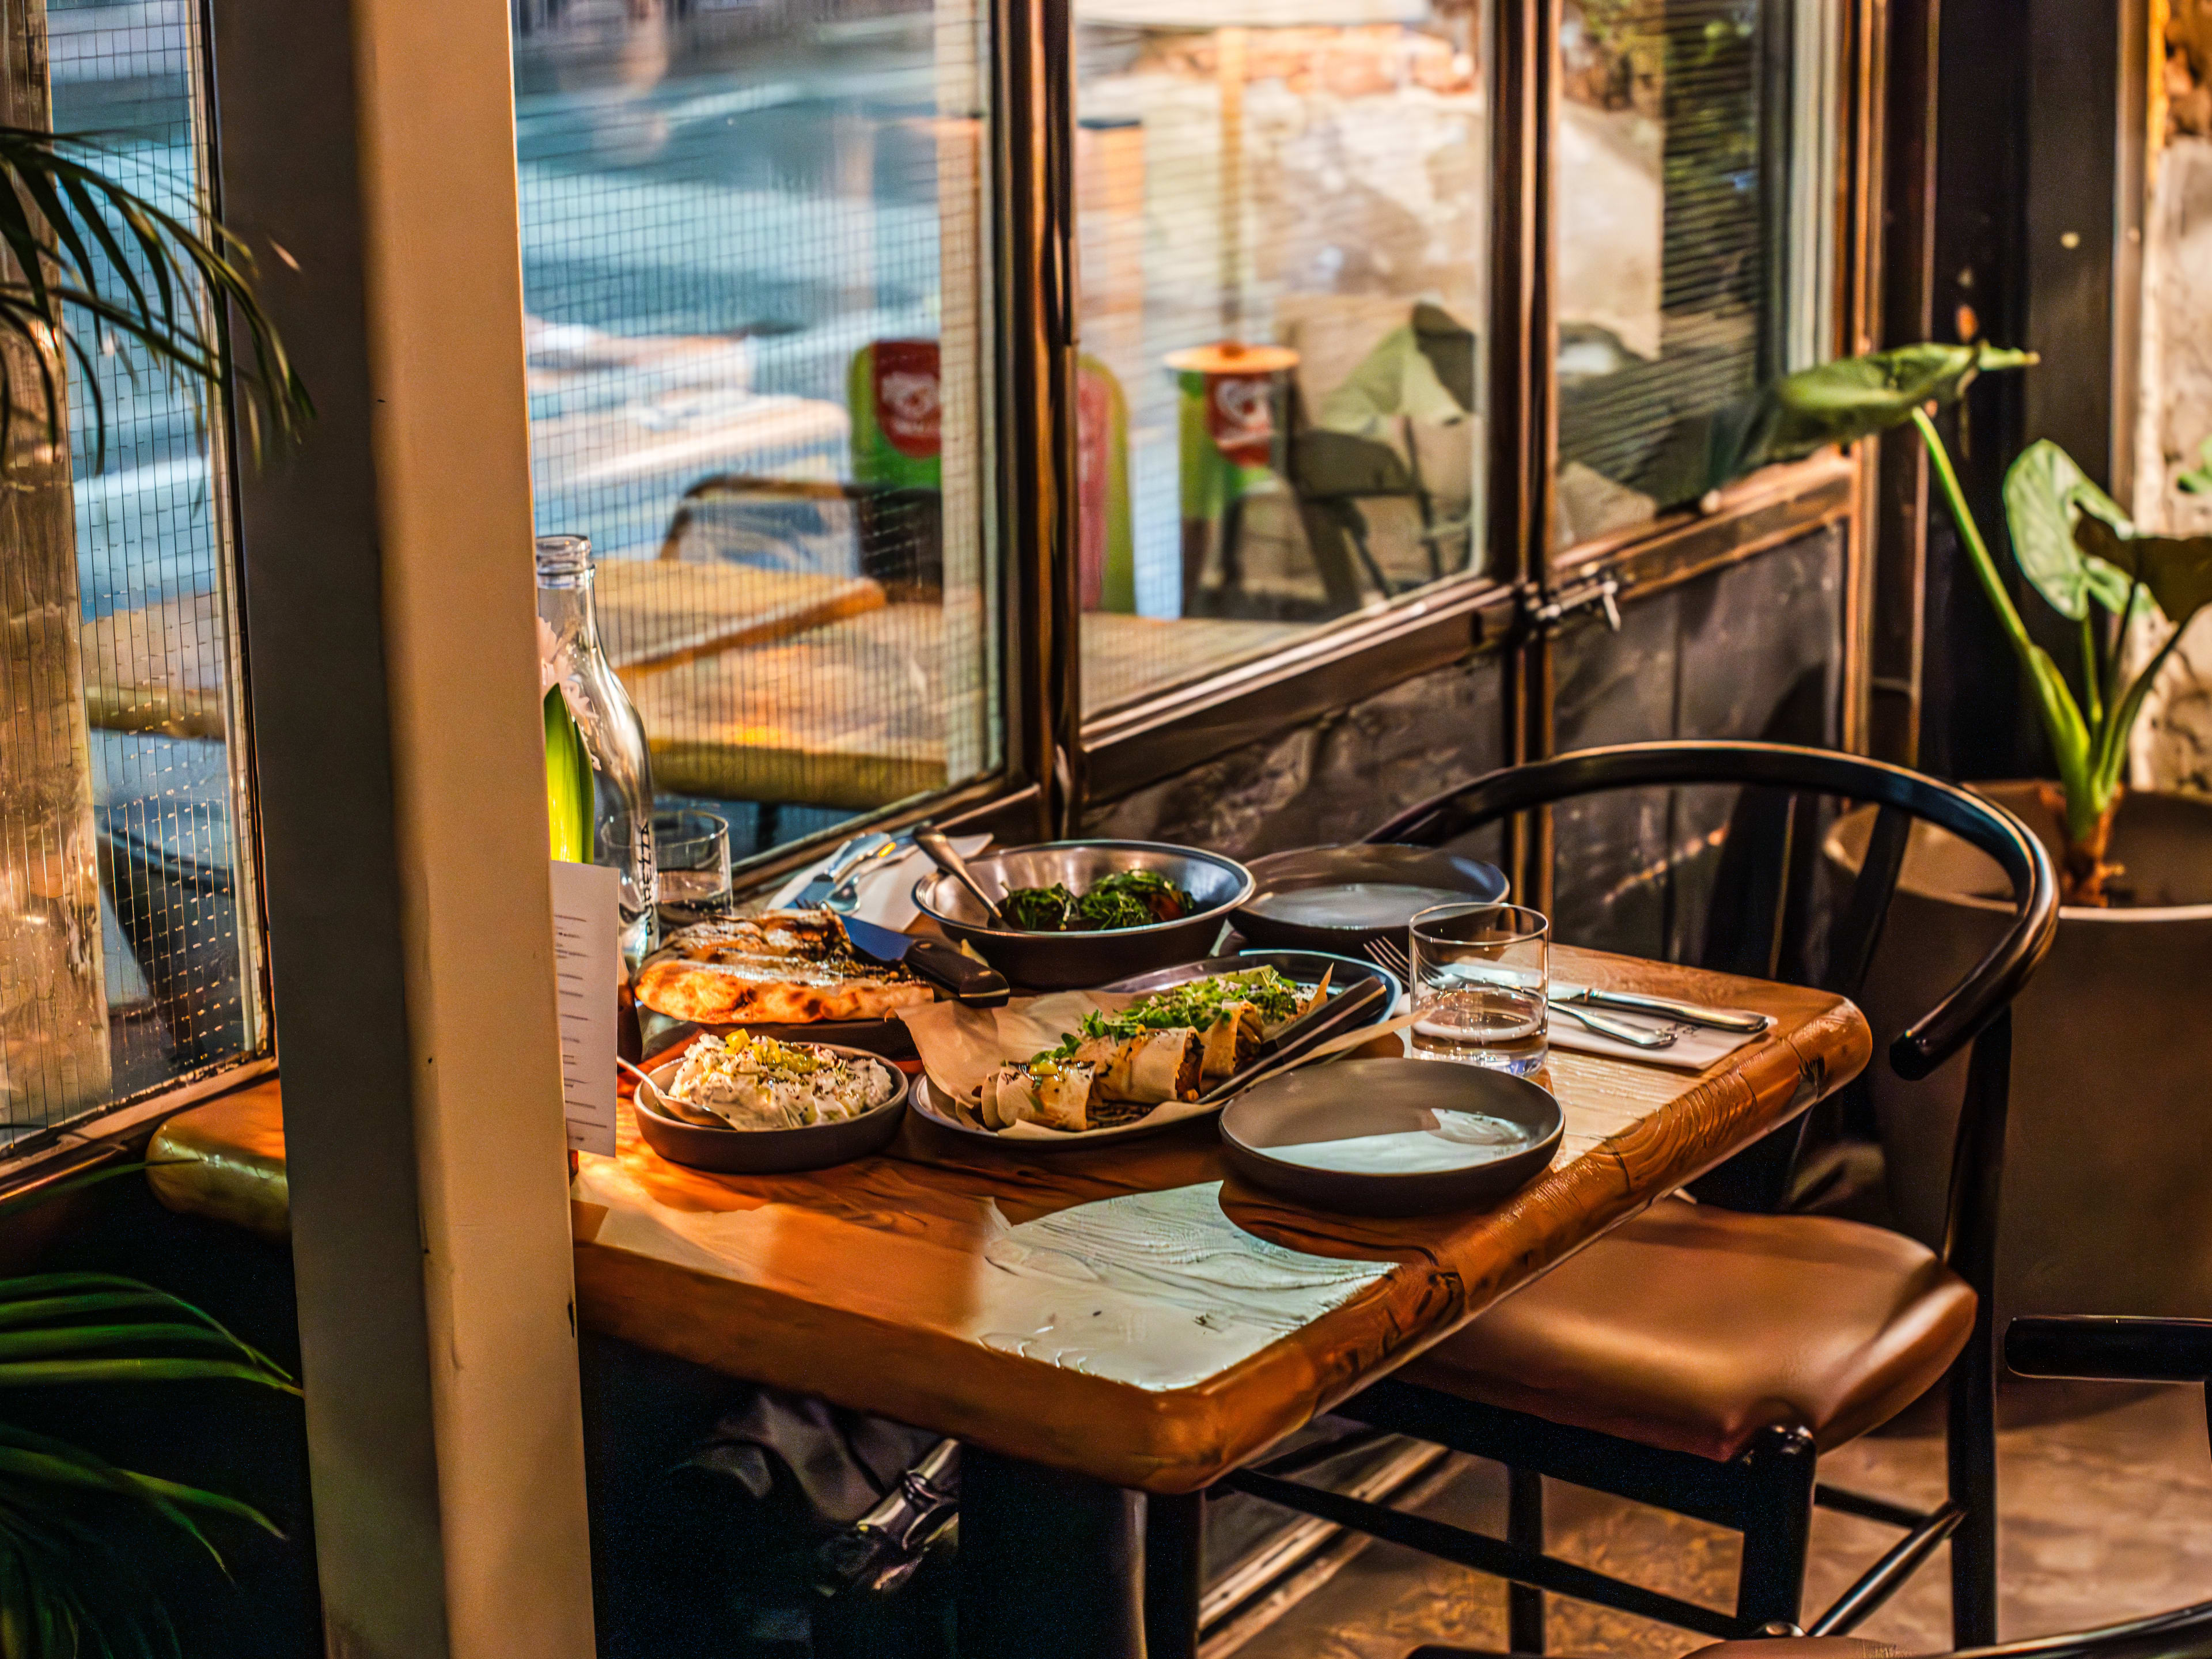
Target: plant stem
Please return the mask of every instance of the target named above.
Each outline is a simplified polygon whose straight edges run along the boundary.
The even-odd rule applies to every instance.
[[[2035,647],[1998,570],[1964,495],[1945,444],[1924,409],[1914,409],[1911,417],[1929,454],[1950,514],[1966,546],[1978,580],[2014,646],[2024,657]]]
[[[2093,731],[2100,726],[2104,718],[2094,623],[2094,609],[2086,602],[2081,623],[2081,646],[2087,719]]]

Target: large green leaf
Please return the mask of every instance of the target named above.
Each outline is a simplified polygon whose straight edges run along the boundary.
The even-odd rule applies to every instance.
[[[2023,450],[2005,475],[2003,495],[2015,558],[2026,575],[2051,607],[2070,621],[2086,617],[2091,599],[2115,614],[2128,604],[2130,577],[2116,566],[2082,550],[2074,538],[2075,523],[2086,514],[2130,532],[2133,529],[2118,504],[2096,486],[2062,448],[2045,439]]]
[[[1784,377],[1770,391],[1771,412],[1759,448],[1759,462],[1801,459],[1829,444],[1846,444],[1901,425],[1926,404],[1953,404],[1980,373],[2024,367],[2037,361],[2032,353],[1987,346],[1922,343],[1826,363]]]
[[[2179,538],[2127,533],[2096,515],[2084,512],[2074,531],[2078,544],[2087,552],[2106,562],[2142,583],[2176,628],[2185,626],[2197,610],[2212,602],[2212,535]]]

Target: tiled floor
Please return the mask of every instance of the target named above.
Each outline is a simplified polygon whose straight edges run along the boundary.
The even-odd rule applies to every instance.
[[[2002,1636],[2014,1638],[2078,1628],[2212,1596],[2212,1469],[2202,1390],[2033,1383],[2008,1392],[2000,1441]],[[1239,1659],[1399,1659],[1415,1644],[1435,1640],[1499,1650],[1504,1646],[1504,1589],[1499,1582],[1378,1543],[1352,1559],[1334,1579],[1239,1650]],[[1738,1548],[1734,1534],[1554,1484],[1547,1492],[1550,1543],[1553,1552],[1714,1606],[1730,1601]],[[1942,1493],[1942,1443],[1936,1436],[1893,1431],[1842,1449],[1822,1462],[1823,1480],[1914,1503],[1933,1503]],[[1668,1659],[1701,1645],[1701,1638],[1586,1604],[1549,1599],[1551,1651]],[[1856,1633],[1923,1654],[1948,1649],[1948,1565],[1942,1553]],[[1886,1527],[1823,1510],[1815,1515],[1807,1606],[1822,1607],[1898,1535]],[[1475,1463],[1425,1507],[1428,1514],[1501,1533],[1504,1480],[1495,1467]]]

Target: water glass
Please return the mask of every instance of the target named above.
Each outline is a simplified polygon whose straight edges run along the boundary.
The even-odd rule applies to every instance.
[[[1417,1019],[1410,1032],[1415,1057],[1474,1063],[1522,1076],[1539,1068],[1547,1056],[1547,1005],[1549,981],[1549,921],[1539,912],[1510,904],[1461,903],[1437,907],[1416,914],[1411,922],[1412,1007]]]
[[[667,926],[680,927],[718,915],[728,908],[732,893],[727,821],[719,816],[695,809],[663,809],[653,813],[653,825],[657,858],[658,890],[662,920]]]

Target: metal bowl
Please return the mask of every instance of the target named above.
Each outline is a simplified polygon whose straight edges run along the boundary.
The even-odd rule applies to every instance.
[[[695,1125],[656,1110],[662,1091],[672,1083],[681,1063],[680,1054],[653,1068],[638,1085],[633,1102],[640,1134],[654,1151],[672,1162],[713,1172],[739,1174],[775,1174],[819,1169],[878,1153],[897,1134],[909,1096],[909,1080],[902,1072],[878,1055],[842,1045],[823,1044],[854,1065],[873,1065],[890,1073],[896,1085],[889,1099],[859,1116],[840,1121],[779,1129],[743,1129]]]
[[[1078,894],[1116,871],[1145,870],[1155,872],[1191,894],[1200,908],[1180,919],[1142,927],[1087,933],[1030,933],[994,928],[986,924],[981,908],[951,876],[939,872],[922,878],[913,890],[914,902],[957,942],[967,943],[1017,986],[1036,990],[1085,988],[1207,957],[1231,914],[1252,894],[1254,878],[1241,864],[1215,854],[1171,845],[1126,841],[1048,842],[969,859],[970,870],[995,902],[1012,889],[1064,884]]]

